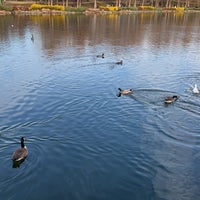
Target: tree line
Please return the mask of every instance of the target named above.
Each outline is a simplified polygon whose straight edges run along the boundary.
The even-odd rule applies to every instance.
[[[200,0],[106,0],[102,1],[96,0],[40,0],[36,2],[39,3],[46,3],[50,5],[57,4],[62,4],[68,7],[69,6],[74,6],[78,7],[85,6],[91,7],[98,8],[99,5],[108,5],[122,7],[132,7],[145,6],[164,7],[200,7]]]
[[[157,8],[164,7],[168,8],[172,7],[176,7],[195,8],[200,9],[200,0],[19,0],[13,0],[15,1],[10,1],[13,2],[21,3],[28,2],[33,2],[41,4],[53,5],[57,4],[58,5],[62,5],[66,7],[74,7],[81,8],[79,7],[94,8],[98,8],[101,6],[108,6],[106,5],[121,7],[132,8],[130,7],[136,8],[140,6],[152,6]],[[9,0],[0,0],[0,5],[4,4],[6,5]]]

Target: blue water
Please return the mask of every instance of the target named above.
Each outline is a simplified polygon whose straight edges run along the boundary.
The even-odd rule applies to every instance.
[[[97,15],[37,16],[4,16],[0,17],[0,158],[0,195],[2,200],[22,199],[37,200],[51,199],[84,200],[130,200],[198,200],[200,195],[200,176],[199,172],[200,162],[200,96],[192,94],[192,88],[195,83],[200,87],[200,29],[199,14],[156,14],[113,15]],[[20,136],[25,136],[25,143],[29,152],[28,156],[19,168],[13,168],[11,157],[14,150],[20,146]],[[164,105],[164,98],[171,95],[179,95],[179,99],[171,105]],[[119,87],[123,89],[133,88],[133,95],[117,97]],[[104,59],[95,56],[102,53],[106,54]],[[114,64],[123,59],[123,65]],[[31,40],[31,34],[34,34],[34,41]]]

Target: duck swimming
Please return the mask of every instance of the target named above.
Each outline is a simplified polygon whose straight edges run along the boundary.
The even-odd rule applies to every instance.
[[[104,58],[104,53],[103,53],[99,55],[97,55],[97,58]]]
[[[171,97],[166,97],[164,102],[167,104],[170,104],[176,101],[179,97],[176,95],[175,95]]]
[[[21,140],[21,148],[16,149],[12,156],[12,160],[15,162],[18,162],[23,160],[27,157],[28,153],[28,151],[25,145],[24,144],[24,137],[22,137]]]
[[[34,41],[34,37],[32,33],[31,38],[31,40]]]
[[[196,83],[195,85],[192,91],[193,91],[194,94],[199,94],[199,91]]]
[[[123,63],[122,59],[121,61],[116,62],[115,64],[122,65]]]
[[[119,92],[117,96],[120,97],[122,93],[124,95],[129,95],[133,93],[133,90],[131,89],[127,89],[123,90],[120,88],[118,88]]]

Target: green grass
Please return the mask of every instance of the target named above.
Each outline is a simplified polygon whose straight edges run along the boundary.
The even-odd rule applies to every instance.
[[[121,11],[126,10],[133,11],[137,11],[139,9],[136,7],[120,7],[119,10]]]
[[[13,8],[9,6],[6,6],[0,5],[0,10],[11,11],[13,10]]]
[[[80,8],[72,7],[67,7],[66,6],[65,11],[72,12],[83,12],[87,9],[84,7],[78,7]]]

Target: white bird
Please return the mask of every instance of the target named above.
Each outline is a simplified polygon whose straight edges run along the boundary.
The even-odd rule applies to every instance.
[[[196,83],[195,85],[192,91],[193,91],[194,94],[199,94],[199,91]]]

